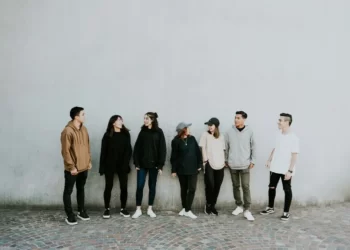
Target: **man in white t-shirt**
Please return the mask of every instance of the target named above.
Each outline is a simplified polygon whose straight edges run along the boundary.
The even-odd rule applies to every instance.
[[[276,188],[279,181],[281,178],[283,187],[285,193],[284,212],[282,216],[281,215],[281,220],[288,221],[290,216],[289,211],[292,200],[291,180],[295,173],[295,168],[297,159],[299,152],[299,140],[297,136],[290,130],[290,126],[292,123],[292,115],[285,113],[281,113],[278,123],[278,127],[281,131],[276,135],[275,147],[272,151],[268,160],[265,166],[270,169],[270,179],[268,197],[269,195],[269,202],[268,206],[265,210],[261,212],[262,215],[266,215],[274,213],[274,202],[276,194]]]

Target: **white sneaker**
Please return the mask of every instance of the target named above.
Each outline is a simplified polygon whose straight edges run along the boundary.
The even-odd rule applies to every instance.
[[[184,207],[179,213],[180,216],[184,216],[185,211]]]
[[[136,209],[136,211],[132,217],[134,219],[139,218],[142,214],[142,210],[140,209]]]
[[[187,211],[189,212],[184,212],[184,216],[188,217],[192,219],[196,219],[198,217],[191,212],[193,211]]]
[[[248,210],[247,209],[244,213],[244,217],[249,221],[254,221],[255,220],[250,211]]]
[[[237,206],[237,208],[231,213],[236,216],[244,212],[243,207],[239,206]]]
[[[148,215],[152,218],[155,218],[156,216],[156,215],[153,211],[152,209],[148,209],[147,214]]]

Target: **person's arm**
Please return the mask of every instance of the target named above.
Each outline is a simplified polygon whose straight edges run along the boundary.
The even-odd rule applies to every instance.
[[[203,163],[202,154],[199,146],[196,139],[193,137],[195,144],[196,149],[196,153],[198,165],[197,170],[198,168],[198,172],[199,171],[203,169]]]
[[[225,151],[225,161],[226,165],[228,165],[229,151],[230,148],[229,135],[227,132],[224,137],[225,141],[225,146],[226,150]]]
[[[105,134],[102,139],[101,148],[100,158],[100,162],[99,171],[100,175],[103,175],[105,172],[105,164],[107,153],[108,143],[108,139],[106,134]]]
[[[89,135],[87,132],[88,142],[88,147],[89,161],[89,165],[88,169],[90,170],[92,167],[92,160],[91,151],[90,140]]]
[[[208,161],[206,149],[207,149],[207,144],[206,135],[204,132],[203,135],[201,137],[199,144],[200,150],[201,148],[202,155],[202,159],[203,165],[207,163]]]
[[[288,172],[293,173],[295,167],[299,152],[299,139],[295,137],[292,141],[291,150],[291,162],[289,167]]]
[[[76,169],[75,163],[74,162],[71,156],[70,152],[72,141],[72,134],[70,133],[65,129],[64,129],[61,134],[61,153],[64,160],[64,163],[66,167],[67,165],[67,170],[70,171]]]
[[[166,143],[164,134],[162,130],[160,130],[160,136],[159,149],[159,153],[158,157],[159,157],[157,166],[159,170],[162,170],[165,163],[166,157]]]
[[[124,162],[124,166],[127,168],[129,168],[130,161],[132,156],[132,149],[131,142],[131,138],[129,133],[126,134],[127,138],[125,147]]]
[[[134,164],[136,168],[139,168],[139,157],[142,144],[142,137],[141,139],[142,135],[141,132],[140,132],[137,138],[134,148],[133,158]]]
[[[178,154],[178,145],[175,138],[174,140],[173,138],[171,145],[171,153],[170,162],[172,167],[171,171],[172,173],[176,173],[177,168]]]
[[[276,148],[274,148],[271,153],[267,162],[266,165],[267,168],[270,168],[271,161],[272,161],[275,149]]]
[[[251,164],[250,162],[250,168],[253,168],[256,163],[256,143],[254,133],[253,133],[250,140],[250,149],[251,155],[250,160]]]
[[[293,172],[294,171],[294,167],[295,167],[298,156],[298,153],[292,153],[290,166],[289,167],[289,172]]]

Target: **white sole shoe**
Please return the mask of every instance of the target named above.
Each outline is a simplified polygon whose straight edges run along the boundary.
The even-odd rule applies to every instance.
[[[242,207],[238,207],[232,212],[233,213],[231,214],[236,216],[243,213],[244,211]]]
[[[129,218],[130,217],[130,213],[129,215],[126,215],[121,212],[120,211],[120,215],[126,218]]]
[[[185,212],[185,209],[183,209],[179,212],[179,216],[184,216]]]
[[[152,211],[147,211],[147,215],[148,215],[152,218],[156,218],[156,214],[151,210]]]
[[[66,217],[65,221],[67,224],[73,226],[73,225],[77,225],[79,223],[77,222],[69,222],[67,218]]]
[[[81,217],[78,213],[77,217],[82,220],[84,221],[88,221],[91,219],[89,218],[85,218]]]
[[[105,219],[108,219],[112,216],[108,215],[103,215],[104,220]]]

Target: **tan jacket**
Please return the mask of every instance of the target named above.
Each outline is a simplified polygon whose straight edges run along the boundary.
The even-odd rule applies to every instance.
[[[87,170],[91,168],[91,154],[90,149],[89,136],[86,127],[82,125],[80,129],[78,129],[74,126],[73,121],[70,121],[63,130],[61,134],[61,143],[62,147],[61,152],[63,157],[64,163],[64,167],[66,171],[70,171],[76,168],[78,172],[82,172]]]

